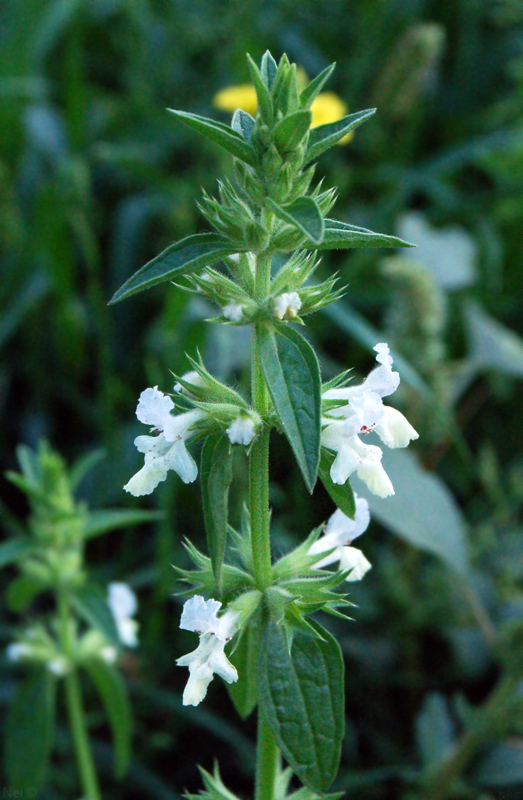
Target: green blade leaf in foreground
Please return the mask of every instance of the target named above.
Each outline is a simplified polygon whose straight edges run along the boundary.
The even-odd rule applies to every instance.
[[[348,115],[332,123],[318,126],[311,130],[304,164],[311,162],[333,146],[346,135],[364,122],[376,112],[376,109],[369,109]]]
[[[320,449],[321,421],[321,381],[318,361],[315,353],[310,344],[297,331],[287,326],[280,325],[262,327],[259,340],[262,369],[278,418],[292,448],[308,489],[312,492],[317,478]]]
[[[319,249],[323,250],[332,249],[340,249],[374,247],[413,247],[416,246],[397,237],[373,232],[369,230],[336,220],[330,219],[325,219],[325,233],[322,242],[311,249]]]
[[[324,221],[320,210],[316,202],[310,197],[300,197],[291,204],[283,207],[270,198],[267,198],[266,204],[279,218],[292,225],[304,234],[311,241],[317,245],[321,244],[324,234]]]
[[[325,449],[322,449],[320,461],[319,472],[320,479],[329,495],[339,509],[350,518],[354,519],[356,509],[354,495],[350,482],[348,480],[342,485],[335,484],[330,477],[330,469],[335,458],[335,454]]]
[[[82,619],[102,633],[113,645],[120,646],[120,641],[114,618],[108,605],[105,593],[98,585],[86,583],[71,596],[71,603]]]
[[[228,126],[216,121],[187,112],[171,109],[167,110],[174,115],[187,125],[208,138],[250,166],[256,166],[256,155],[252,147],[246,142],[242,136]]]
[[[326,68],[315,78],[314,78],[300,94],[300,101],[303,107],[310,108],[313,102],[334,70],[336,65],[335,62]]]
[[[30,674],[19,686],[9,709],[5,726],[5,743],[4,748],[5,770],[9,783],[20,795],[29,797],[31,791],[39,788],[44,779],[54,740],[56,679],[46,670],[39,670]]]
[[[93,682],[104,705],[112,732],[115,761],[115,773],[117,778],[121,779],[124,775],[130,760],[131,752],[132,722],[130,705],[125,685],[119,673],[111,666],[100,660],[87,663],[85,667]]]
[[[201,461],[201,474],[202,500],[209,552],[211,559],[218,592],[221,593],[221,571],[225,552],[228,518],[228,501],[229,487],[232,480],[232,456],[230,443],[226,434],[210,435],[206,440],[202,450]]]
[[[283,154],[296,148],[306,135],[309,130],[313,116],[309,110],[302,109],[294,112],[282,118],[275,126],[272,133],[276,147],[281,154]]]
[[[112,298],[109,304],[113,304],[144,290],[159,284],[212,265],[225,256],[238,251],[236,247],[226,238],[216,233],[203,233],[189,236],[167,248],[141,268],[120,287]]]
[[[311,623],[321,635],[324,642],[299,630],[295,631],[290,654],[283,629],[270,620],[263,634],[258,667],[258,688],[260,709],[281,751],[298,778],[309,788],[320,793],[328,789],[337,774],[344,728],[344,708],[343,661],[339,645],[331,634],[315,623]]]

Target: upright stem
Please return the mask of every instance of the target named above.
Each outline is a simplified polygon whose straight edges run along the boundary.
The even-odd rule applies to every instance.
[[[81,688],[78,674],[74,666],[71,666],[71,670],[65,677],[65,686],[66,700],[69,720],[80,779],[82,787],[82,793],[87,800],[101,800],[101,795],[90,745],[82,699]],[[62,646],[65,654],[70,660],[71,652],[70,618],[69,605],[65,592],[59,590],[58,599],[58,605],[60,620],[60,632]]]
[[[253,563],[256,582],[260,590],[266,589],[271,583],[270,515],[269,504],[269,443],[270,429],[265,427],[252,446],[249,463],[250,507]],[[256,771],[255,800],[274,800],[275,785],[279,766],[279,751],[273,736],[259,713]],[[269,396],[262,369],[259,344],[261,330],[260,323],[256,323],[253,330],[252,353],[252,405],[263,419],[269,410]],[[255,295],[258,302],[263,302],[270,290],[270,257],[262,254],[257,258]]]

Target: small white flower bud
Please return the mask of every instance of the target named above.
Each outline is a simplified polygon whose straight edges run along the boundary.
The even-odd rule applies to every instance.
[[[247,446],[250,444],[256,435],[256,426],[254,421],[250,416],[240,415],[235,419],[227,429],[226,432],[231,443]]]
[[[233,322],[238,322],[242,320],[243,316],[243,306],[235,303],[230,303],[222,308],[222,315],[227,319]]]
[[[298,292],[291,292],[289,293],[285,293],[275,298],[273,306],[273,314],[279,319],[291,319],[296,317],[302,305]]]

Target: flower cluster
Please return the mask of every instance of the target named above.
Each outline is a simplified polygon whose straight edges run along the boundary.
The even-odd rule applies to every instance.
[[[382,451],[378,446],[364,443],[360,437],[374,431],[389,448],[407,447],[411,440],[418,438],[418,434],[399,410],[383,405],[383,398],[393,393],[398,387],[400,380],[399,374],[391,369],[393,361],[387,343],[380,343],[375,346],[378,365],[360,385],[329,389],[323,393],[323,401],[346,401],[343,405],[327,408],[323,418],[322,446],[337,452],[330,474],[334,483],[343,485],[354,471],[374,494],[384,497],[394,494],[393,486],[381,463]]]
[[[167,476],[169,470],[174,470],[185,483],[190,483],[196,480],[198,469],[196,463],[186,448],[186,441],[194,435],[196,424],[204,420],[212,422],[210,416],[204,411],[197,408],[175,415],[171,413],[175,407],[171,398],[163,393],[156,386],[145,390],[141,393],[135,414],[139,421],[151,426],[151,432],[157,432],[157,436],[145,435],[138,436],[134,443],[138,451],[145,454],[145,463],[141,470],[133,476],[123,488],[134,496],[150,494]],[[256,435],[260,422],[259,416],[238,410],[226,431],[231,444],[248,446]],[[203,384],[197,372],[189,372],[180,379],[192,386],[201,388]],[[173,387],[176,393],[183,392],[182,384],[178,383]]]
[[[224,651],[225,646],[236,632],[239,614],[234,611],[227,611],[220,617],[216,616],[222,604],[214,599],[207,600],[197,594],[184,604],[179,628],[197,633],[200,639],[197,649],[190,653],[177,659],[177,666],[188,666],[190,675],[183,696],[183,704],[196,706],[205,698],[209,684],[215,673],[229,683],[237,682],[238,676],[237,670],[228,660]]]
[[[372,566],[359,549],[349,546],[352,541],[366,531],[370,521],[368,501],[354,494],[356,508],[354,520],[350,518],[338,508],[327,522],[321,537],[310,546],[308,555],[317,555],[324,552],[328,553],[324,558],[314,564],[314,568],[319,569],[339,562],[339,570],[350,570],[346,581],[359,581]]]

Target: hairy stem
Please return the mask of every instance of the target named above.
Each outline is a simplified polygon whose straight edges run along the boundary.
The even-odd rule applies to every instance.
[[[80,682],[77,670],[73,666],[65,678],[65,690],[68,715],[75,753],[82,789],[82,793],[87,800],[101,800],[101,795],[90,745],[82,698]],[[71,631],[69,605],[65,591],[59,591],[58,604],[60,620],[60,633],[62,646],[66,656],[71,660]]]
[[[270,429],[266,426],[255,441],[251,450],[249,466],[250,503],[252,546],[254,572],[258,588],[264,591],[271,583],[270,513],[269,506],[269,445]],[[279,765],[279,750],[270,731],[259,713],[256,770],[255,800],[273,800],[277,773]],[[252,403],[255,410],[264,418],[269,409],[269,396],[262,369],[259,347],[260,323],[256,323],[253,330],[252,355]],[[257,259],[256,272],[256,300],[263,302],[270,290],[270,257],[262,253]]]

